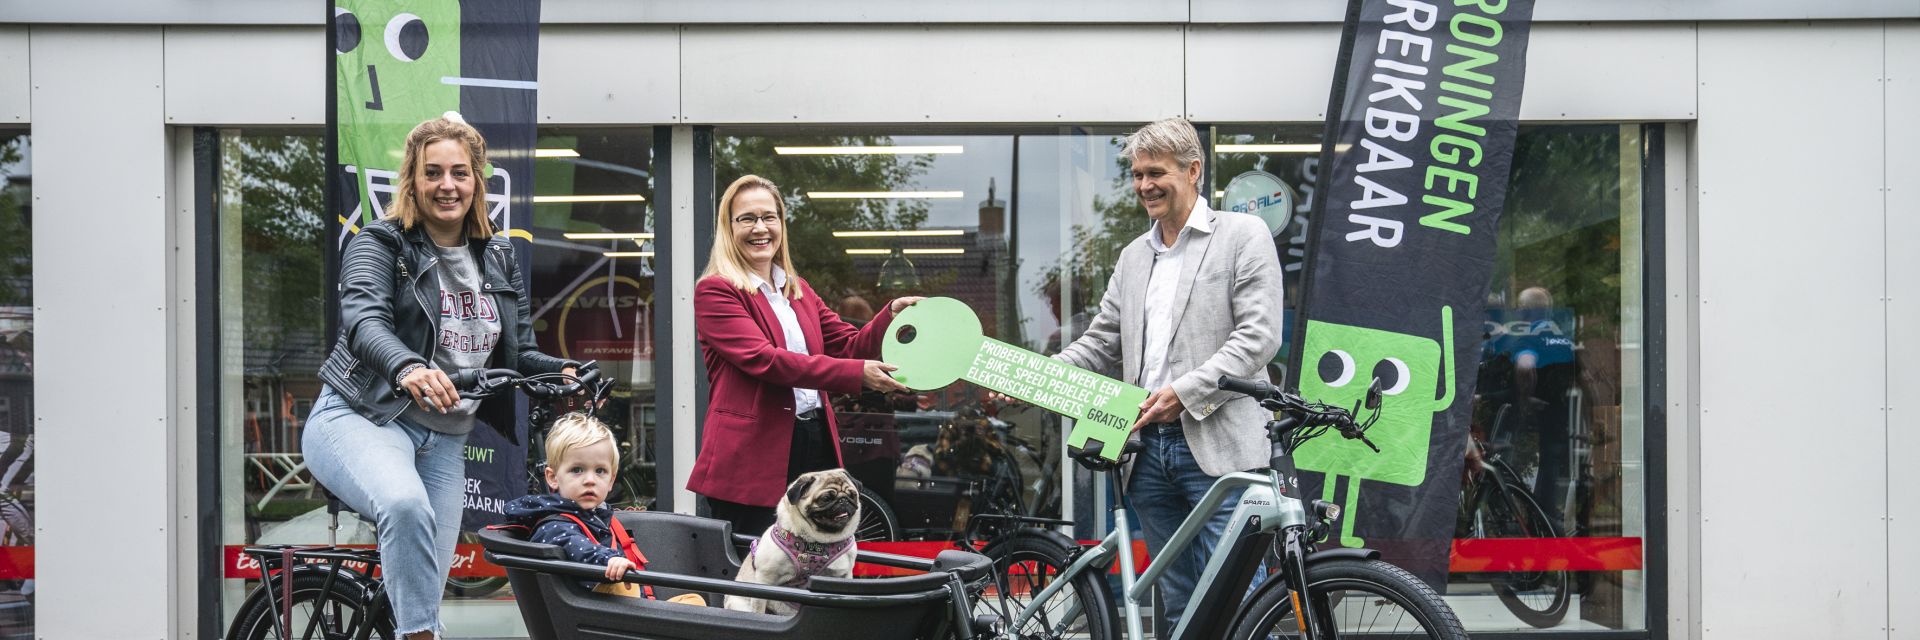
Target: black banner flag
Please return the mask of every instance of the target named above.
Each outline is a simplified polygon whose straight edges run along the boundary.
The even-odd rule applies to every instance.
[[[1379,421],[1368,434],[1379,454],[1358,441],[1329,436],[1313,439],[1295,454],[1304,476],[1302,492],[1344,505],[1339,544],[1371,547],[1440,589],[1446,581],[1481,333],[1480,319],[1495,257],[1495,235],[1512,159],[1533,1],[1525,0],[1351,0],[1330,104],[1300,308],[1303,321],[1294,323],[1291,370],[1305,398],[1353,408],[1376,378],[1387,392]]]
[[[333,0],[329,3],[328,172],[328,239],[328,336],[338,336],[337,286],[339,252],[363,225],[384,216],[393,199],[406,136],[418,123],[453,111],[480,131],[488,145],[486,208],[500,234],[513,238],[523,274],[528,271],[536,110],[536,80],[540,3],[536,0]],[[503,502],[526,493],[526,449],[507,441],[492,427],[478,424],[467,439],[466,530],[502,521]],[[519,442],[525,443],[527,424],[516,425]]]

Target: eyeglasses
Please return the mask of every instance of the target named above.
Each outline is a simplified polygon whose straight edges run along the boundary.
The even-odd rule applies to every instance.
[[[744,214],[734,218],[733,221],[736,226],[743,228],[750,228],[754,226],[756,222],[760,223],[769,228],[775,228],[780,226],[781,217],[777,214],[769,214],[762,216],[756,216],[749,214]]]

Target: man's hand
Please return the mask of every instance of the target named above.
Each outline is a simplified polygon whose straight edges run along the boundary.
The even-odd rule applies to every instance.
[[[634,564],[627,557],[617,557],[609,559],[605,576],[607,581],[612,582],[620,582],[627,571],[635,568]]]
[[[1149,423],[1173,422],[1178,420],[1180,413],[1184,410],[1184,406],[1170,385],[1153,392],[1140,406],[1142,412],[1139,418],[1130,430],[1135,431]]]

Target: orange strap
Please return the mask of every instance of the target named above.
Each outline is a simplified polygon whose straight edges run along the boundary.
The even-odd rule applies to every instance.
[[[618,521],[616,517],[611,517],[609,521],[615,548],[621,550],[627,559],[636,565],[636,570],[644,570],[647,563],[645,556],[641,554],[633,540]],[[581,529],[596,545],[600,544],[597,538],[586,524],[579,518],[571,514],[560,513],[555,514],[574,521]],[[641,585],[646,599],[656,599],[651,585]]]

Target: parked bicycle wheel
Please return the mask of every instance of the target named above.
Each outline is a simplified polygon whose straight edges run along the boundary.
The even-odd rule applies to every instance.
[[[976,613],[991,612],[1010,624],[1017,615],[1034,603],[1036,598],[1063,573],[1070,563],[1072,550],[1053,540],[1035,535],[1016,533],[1007,540],[983,551],[994,563],[994,585],[975,602]],[[1103,576],[1094,572],[1083,572],[1039,605],[1034,616],[1018,626],[1006,629],[1003,637],[1022,640],[1073,638],[1104,640],[1116,637],[1113,603]]]
[[[1497,480],[1480,484],[1475,492],[1472,536],[1478,538],[1557,538],[1556,529],[1545,512],[1520,485]],[[1568,571],[1523,571],[1486,574],[1501,602],[1520,620],[1536,628],[1547,628],[1560,624],[1568,611],[1571,598],[1571,577]]]
[[[1370,638],[1429,638],[1441,640],[1465,640],[1469,639],[1454,613],[1433,589],[1399,567],[1379,560],[1335,559],[1307,566],[1308,597],[1325,599],[1335,629],[1340,635]],[[1243,609],[1230,637],[1242,640],[1302,637],[1288,588],[1276,582],[1262,588],[1255,601]]]
[[[465,576],[449,575],[446,581],[444,592],[449,597],[479,598],[490,595],[508,585],[508,579],[504,576]],[[462,544],[477,544],[479,539],[474,533],[462,531],[459,541]]]
[[[262,597],[250,597],[226,638],[230,640],[330,640],[359,637],[357,632],[365,625],[372,624],[372,637],[390,640],[394,637],[391,609],[383,602],[377,607],[384,614],[370,620],[367,611],[373,608],[360,584],[351,580],[336,579],[328,591],[326,575],[315,573],[295,576],[292,581],[292,616],[287,635],[281,635],[278,620],[283,612],[281,600]]]
[[[889,506],[872,489],[862,486],[860,490],[860,520],[854,538],[859,542],[887,542],[901,540],[901,531],[897,517]]]

